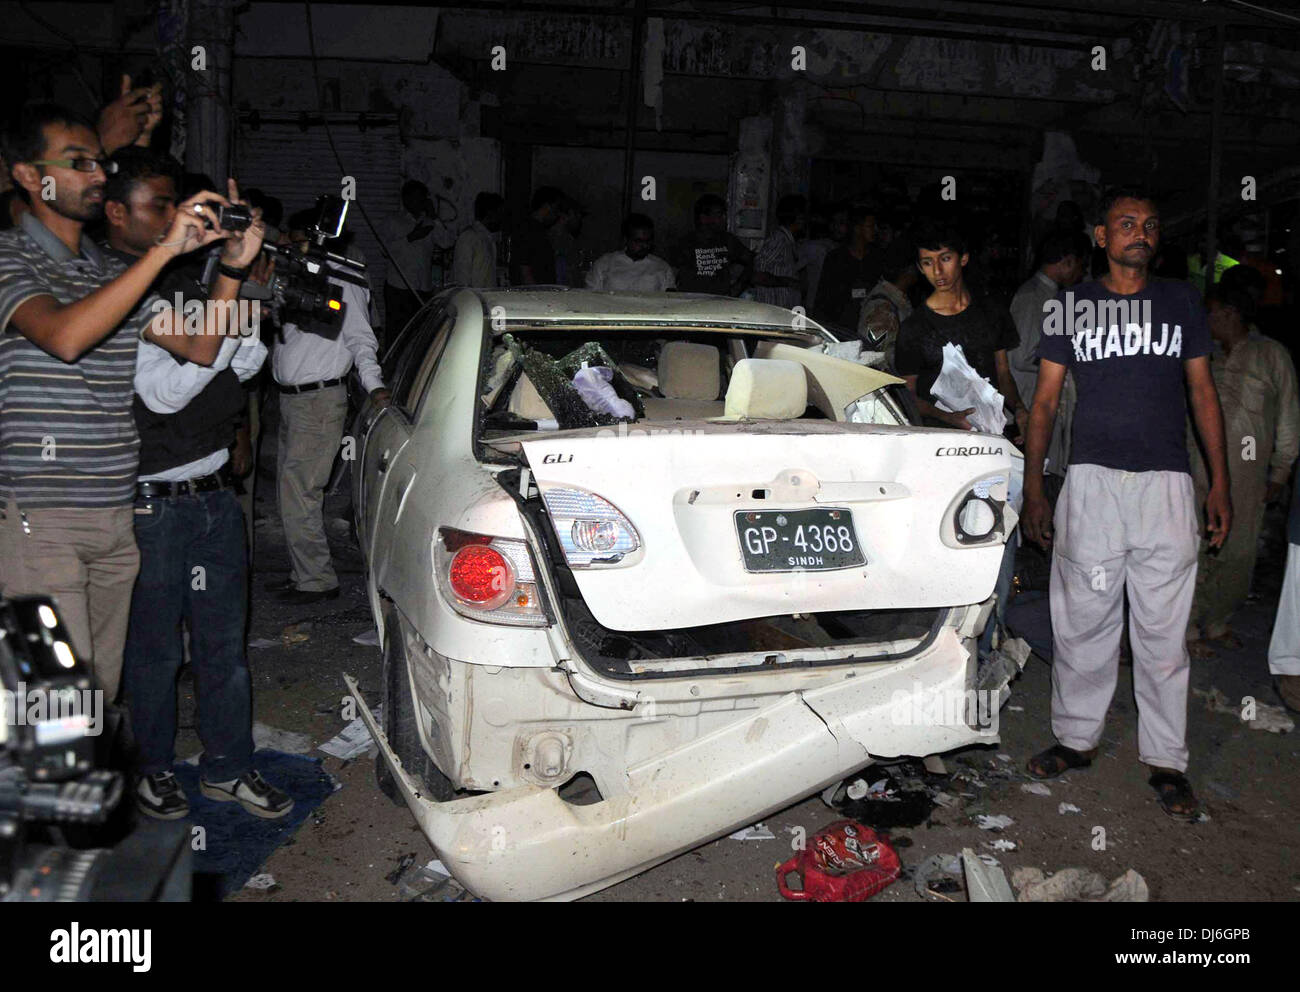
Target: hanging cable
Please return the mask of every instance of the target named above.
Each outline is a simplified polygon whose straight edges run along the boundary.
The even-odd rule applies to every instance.
[[[392,255],[379,233],[362,202],[359,198],[355,203],[385,257],[397,272],[411,293],[415,295],[421,306],[427,302],[423,295],[414,287],[408,275]],[[324,116],[324,108],[321,99],[321,89],[317,54],[314,42],[314,30],[310,0],[304,0],[307,26],[307,34],[312,72],[320,111]],[[342,176],[352,175],[347,170],[335,143],[328,119],[323,117],[322,121],[328,143]]]

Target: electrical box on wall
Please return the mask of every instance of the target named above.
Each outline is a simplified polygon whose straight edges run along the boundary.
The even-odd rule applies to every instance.
[[[772,119],[766,116],[746,117],[740,121],[738,149],[732,160],[728,188],[730,229],[738,238],[759,239],[766,237],[771,180]]]

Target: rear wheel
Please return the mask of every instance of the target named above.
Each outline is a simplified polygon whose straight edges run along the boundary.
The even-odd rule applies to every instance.
[[[392,749],[400,759],[403,767],[430,799],[442,802],[453,797],[455,791],[451,782],[437,768],[425,752],[420,740],[408,669],[407,644],[403,628],[395,610],[390,607],[386,613],[384,628],[383,704],[381,725]],[[405,803],[399,787],[382,754],[376,757],[376,778],[379,789],[399,806]]]

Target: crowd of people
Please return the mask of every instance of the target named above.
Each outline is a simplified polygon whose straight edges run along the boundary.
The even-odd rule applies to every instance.
[[[271,315],[264,290],[275,269],[266,252],[269,218],[280,221],[281,207],[272,198],[185,174],[174,160],[148,147],[158,117],[155,91],[126,88],[96,122],[53,104],[28,105],[4,139],[4,161],[13,182],[0,251],[0,595],[53,595],[76,656],[86,661],[110,704],[123,697],[111,739],[129,741],[136,807],[153,818],[176,819],[188,814],[188,802],[173,773],[178,674],[187,656],[196,674],[201,794],[270,819],[287,815],[294,801],[253,766],[251,685],[245,647],[259,393],[247,387],[270,361],[269,386],[279,394],[277,493],[292,570],[273,592],[285,603],[311,603],[339,596],[322,515],[325,489],[344,435],[348,376],[354,371],[375,407],[387,405],[365,280],[335,279],[342,318],[327,328],[286,309],[270,334],[260,320]],[[294,213],[273,239],[289,255],[312,245],[315,212]],[[222,211],[245,207],[250,221],[222,226]]]
[[[324,494],[345,429],[351,373],[376,408],[389,404],[378,353],[440,285],[583,285],[596,291],[708,293],[798,310],[862,343],[863,360],[900,377],[923,424],[971,431],[974,409],[952,410],[931,393],[953,345],[1002,398],[1008,441],[1025,449],[1023,537],[1051,550],[1052,746],[1030,761],[1031,773],[1047,778],[1092,762],[1116,682],[1126,621],[1139,709],[1139,750],[1164,809],[1191,818],[1199,808],[1187,777],[1186,716],[1190,659],[1234,639],[1228,622],[1249,595],[1265,506],[1283,499],[1300,451],[1300,405],[1289,351],[1254,326],[1261,289],[1246,270],[1230,269],[1206,297],[1184,278],[1159,278],[1160,208],[1150,193],[1127,187],[1104,197],[1091,230],[1068,204],[1038,244],[1034,271],[1006,303],[976,284],[968,235],[948,216],[926,213],[905,224],[897,205],[852,203],[811,213],[802,195],[780,197],[771,233],[752,248],[727,229],[727,202],[711,193],[694,203],[692,229],[659,256],[651,217],[633,212],[621,221],[621,245],[589,262],[579,248],[584,208],[557,187],[540,187],[509,231],[504,198],[482,191],[465,230],[447,231],[425,184],[410,179],[380,234],[389,263],[382,319],[364,279],[337,280],[342,318],[326,330],[305,318],[278,318],[273,341],[243,316],[272,317],[253,291],[274,275],[264,244],[307,251],[318,239],[311,210],[289,215],[272,196],[190,175],[148,145],[160,115],[156,91],[127,88],[95,123],[56,105],[32,105],[4,138],[4,161],[14,183],[0,216],[0,594],[54,594],[76,653],[89,661],[110,701],[122,691],[135,739],[136,805],[155,818],[184,817],[188,803],[172,772],[183,626],[197,677],[203,794],[268,818],[285,815],[293,801],[252,767],[251,688],[244,646],[259,392],[248,388],[267,363],[280,410],[275,483],[292,570],[270,590],[287,603],[317,603],[340,594],[323,520]],[[1300,710],[1300,523],[1292,503],[1290,556],[1268,664],[1285,705]],[[1115,303],[1142,303],[1146,315],[1136,321],[1074,320],[1054,332],[1043,318],[1052,307],[1083,307],[1094,316]],[[1010,535],[999,581],[999,623],[1004,622],[1021,534]],[[223,229],[218,211],[241,203],[251,210],[246,229]],[[437,258],[450,245],[448,273]]]

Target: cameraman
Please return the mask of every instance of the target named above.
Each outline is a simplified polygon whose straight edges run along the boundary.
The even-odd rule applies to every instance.
[[[139,305],[165,266],[180,254],[226,239],[222,257],[228,271],[237,272],[261,251],[261,224],[238,236],[219,230],[215,208],[230,201],[209,191],[181,203],[165,233],[131,266],[107,257],[82,233],[84,225],[102,216],[107,163],[93,125],[73,112],[49,103],[26,107],[16,128],[5,136],[4,156],[16,184],[28,192],[31,208],[17,229],[0,233],[0,332],[0,479],[4,511],[0,526],[0,595],[54,594],[77,653],[88,662],[110,702],[117,695],[131,595],[139,561],[132,524],[139,441],[131,410],[137,347],[141,337],[199,365],[213,363],[227,328],[225,308],[205,319],[201,334],[185,334],[183,317],[167,306]],[[214,287],[214,298],[235,300],[240,280],[223,274]]]
[[[272,357],[272,373],[281,396],[278,442],[278,487],[279,505],[292,567],[289,578],[268,585],[281,601],[301,605],[339,597],[339,590],[323,522],[324,491],[343,436],[347,407],[346,377],[354,365],[365,390],[377,406],[387,406],[390,401],[376,356],[378,342],[367,319],[369,290],[345,279],[329,279],[341,289],[345,308],[340,333],[332,340],[286,321]],[[288,224],[291,242],[306,253],[316,213],[309,209],[292,215]]]
[[[245,402],[241,382],[255,375],[267,355],[252,314],[240,316],[241,337],[226,337],[211,367],[176,360],[152,342],[140,342],[136,365],[134,417],[142,441],[133,526],[140,553],[140,572],[134,590],[126,644],[123,679],[137,745],[136,805],[146,815],[161,819],[180,819],[190,808],[172,772],[176,726],[176,678],[183,662],[181,620],[188,623],[198,699],[202,794],[217,801],[237,801],[256,816],[279,817],[290,811],[293,801],[252,769],[250,680],[244,648],[247,568],[241,507],[232,487],[228,463]],[[128,148],[114,156],[118,169],[108,182],[105,194],[107,253],[128,263],[144,255],[173,221],[181,168],[169,158],[140,148]],[[206,305],[207,294],[191,273],[173,264],[153,287],[165,300],[179,299],[185,309]]]

